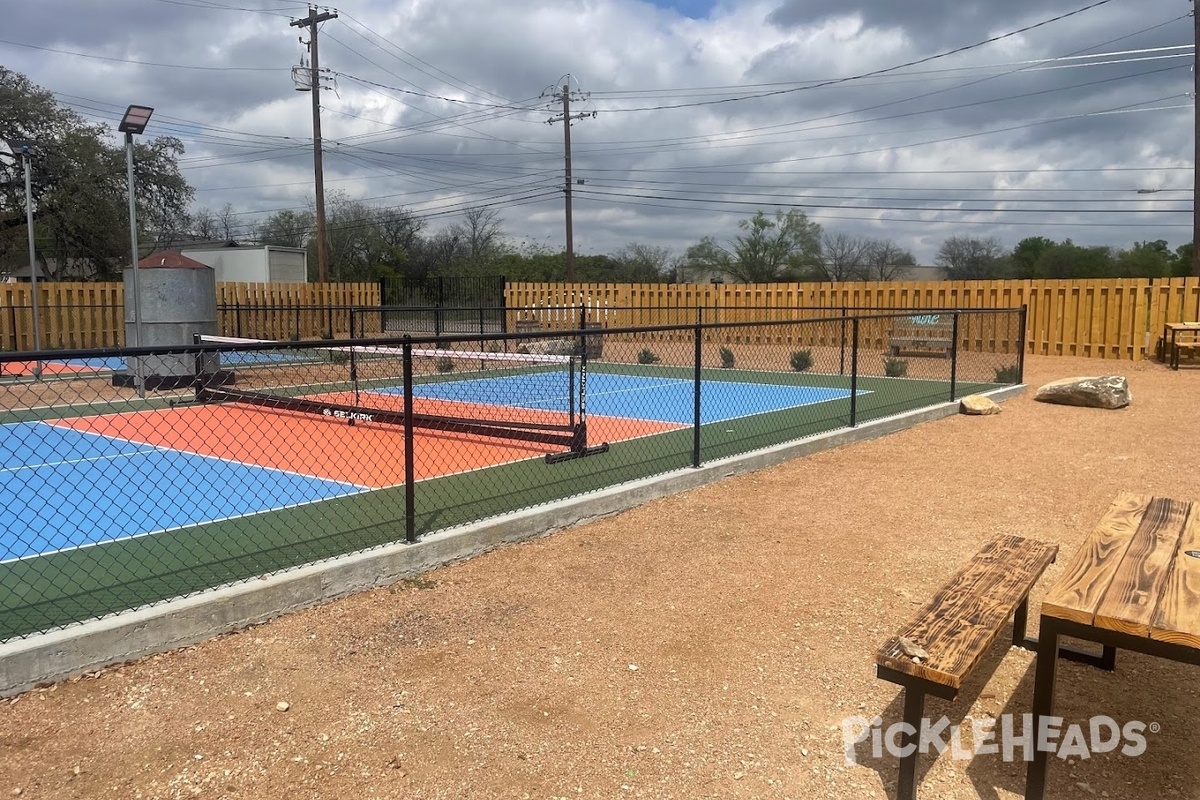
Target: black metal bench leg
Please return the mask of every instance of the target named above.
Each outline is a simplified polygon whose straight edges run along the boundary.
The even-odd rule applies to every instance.
[[[1019,647],[1023,647],[1027,649],[1035,649],[1036,644],[1026,639],[1028,615],[1028,596],[1026,596],[1016,608],[1013,615],[1013,622],[1012,645]]]
[[[911,685],[904,689],[904,710],[903,721],[912,727],[913,734],[905,733],[901,738],[901,748],[907,748],[911,743],[912,751],[900,758],[897,792],[897,800],[915,800],[916,780],[916,770],[919,751],[921,723],[925,692]]]

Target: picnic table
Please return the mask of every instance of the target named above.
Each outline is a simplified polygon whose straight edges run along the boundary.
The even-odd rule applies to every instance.
[[[1098,643],[1106,649],[1098,665],[1113,667],[1116,647],[1181,662],[1200,664],[1200,504],[1160,497],[1121,493],[1066,567],[1059,581],[1051,587],[1042,603],[1033,706],[1033,731],[1038,731],[1041,718],[1053,716],[1057,662],[1068,654],[1060,651],[1059,639],[1069,637]],[[1026,800],[1042,800],[1045,792],[1049,752],[1036,750],[1027,770]]]
[[[1178,370],[1181,351],[1186,351],[1191,354],[1200,347],[1200,322],[1166,322],[1164,326],[1163,334],[1158,343],[1156,355],[1160,363],[1166,361],[1173,369]]]

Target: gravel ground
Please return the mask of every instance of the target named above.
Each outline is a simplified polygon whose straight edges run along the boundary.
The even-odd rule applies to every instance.
[[[1135,403],[1123,411],[1105,411],[1035,404],[1031,392],[1006,403],[999,417],[953,418],[729,480],[598,521],[190,647],[0,701],[0,794],[33,798],[612,798],[854,798],[895,796],[896,760],[859,749],[860,765],[844,761],[840,725],[848,714],[900,718],[899,688],[874,678],[872,651],[992,533],[1013,533],[1062,543],[1060,558],[1035,590],[1032,608],[1120,489],[1199,500],[1200,371],[1171,372],[1156,364],[1031,357],[1026,380],[1033,386],[1061,377],[1118,372],[1129,376]],[[1188,757],[1200,744],[1191,724],[1200,711],[1195,669],[1123,652],[1112,674],[1069,663],[1060,666],[1059,713],[1076,722],[1098,713],[1161,725],[1138,759],[1112,753],[1051,764],[1051,798],[1200,797],[1200,767]],[[1030,710],[1033,656],[999,647],[954,704],[931,699],[926,714],[953,720]],[[1025,767],[991,755],[956,761],[947,755],[922,760],[920,798],[1019,798]]]

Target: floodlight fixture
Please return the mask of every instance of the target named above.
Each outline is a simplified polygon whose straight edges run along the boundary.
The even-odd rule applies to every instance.
[[[118,127],[118,131],[127,134],[142,134],[146,127],[154,110],[153,108],[139,105],[129,105]]]

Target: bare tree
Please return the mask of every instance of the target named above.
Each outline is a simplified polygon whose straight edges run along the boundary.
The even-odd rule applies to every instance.
[[[191,227],[193,235],[198,239],[204,241],[212,241],[216,239],[218,235],[218,224],[212,211],[206,207],[202,207],[192,214]]]
[[[875,240],[867,255],[864,273],[865,280],[884,281],[891,281],[903,279],[910,267],[916,266],[916,260],[910,252],[901,248],[890,240]]]
[[[954,280],[978,280],[1002,277],[1005,266],[1005,251],[998,238],[990,237],[981,239],[968,236],[954,236],[946,239],[939,249],[935,259],[936,264],[946,268],[950,278]]]
[[[834,281],[864,280],[868,257],[875,243],[869,238],[849,235],[844,233],[827,233],[822,236],[822,262],[817,271],[823,280]]]
[[[467,258],[474,264],[483,264],[489,262],[499,254],[504,237],[503,222],[494,208],[471,208],[463,213],[464,222],[451,226],[451,233],[458,241]]]
[[[226,202],[215,215],[215,222],[219,236],[226,241],[234,241],[236,238],[235,233],[238,226],[237,217],[235,210],[232,204]]]
[[[622,279],[634,282],[655,282],[663,280],[674,281],[677,276],[682,259],[673,255],[669,248],[648,245],[634,242],[627,245],[613,254],[614,259],[621,264],[623,271]]]

